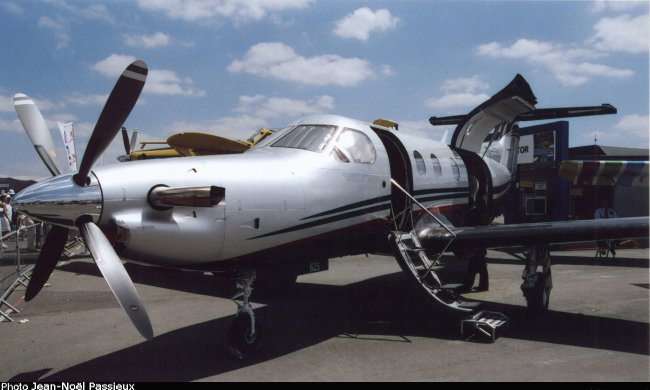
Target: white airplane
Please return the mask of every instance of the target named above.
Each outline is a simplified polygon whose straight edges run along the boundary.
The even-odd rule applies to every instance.
[[[534,113],[536,100],[527,82],[519,75],[498,93],[460,120],[449,145],[429,139],[405,134],[393,128],[332,115],[311,116],[295,122],[242,153],[137,161],[90,169],[124,123],[139,96],[147,76],[147,65],[137,60],[122,73],[108,99],[90,139],[78,173],[59,175],[28,187],[13,198],[14,209],[52,225],[26,291],[26,301],[36,297],[58,262],[69,232],[78,229],[106,281],[138,331],[149,340],[154,334],[145,308],[120,259],[150,265],[227,273],[237,279],[237,314],[228,336],[234,348],[248,354],[259,346],[260,329],[249,301],[256,276],[294,280],[298,274],[326,270],[329,258],[366,253],[393,253],[404,270],[434,303],[452,313],[467,315],[475,312],[479,303],[467,301],[438,276],[440,254],[446,251],[466,252],[481,258],[482,247],[526,244],[530,249],[521,287],[531,308],[547,309],[551,283],[548,243],[648,236],[648,218],[635,218],[514,225],[497,227],[487,225],[501,212],[504,195],[512,182],[517,141],[509,132],[519,116]],[[499,160],[478,155],[488,138],[490,148],[502,151]]]

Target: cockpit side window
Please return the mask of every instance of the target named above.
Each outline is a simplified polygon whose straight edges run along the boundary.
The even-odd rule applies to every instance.
[[[376,151],[372,142],[367,135],[360,131],[348,128],[345,128],[338,137],[333,153],[340,160],[344,162],[352,162],[364,164],[373,164],[376,160]]]
[[[335,134],[337,127],[332,125],[299,125],[290,131],[270,146],[275,147],[281,147],[302,149],[317,152],[322,152]]]

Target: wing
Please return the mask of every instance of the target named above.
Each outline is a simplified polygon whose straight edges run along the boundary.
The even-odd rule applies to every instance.
[[[454,250],[481,247],[487,248],[541,244],[546,244],[601,240],[608,239],[637,238],[649,237],[649,217],[633,217],[631,218],[622,218],[532,223],[517,224],[496,226],[454,227],[450,229],[454,236],[434,222],[416,230],[421,244],[424,248],[434,251],[441,251],[453,237],[453,241],[446,250]]]

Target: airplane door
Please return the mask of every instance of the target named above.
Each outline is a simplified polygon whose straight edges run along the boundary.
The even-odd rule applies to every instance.
[[[407,191],[411,192],[413,187],[412,178],[412,168],[408,154],[401,142],[392,134],[388,131],[374,127],[373,129],[381,140],[382,144],[385,148],[386,154],[389,161],[389,174],[399,185]],[[409,224],[411,213],[402,213],[402,211],[411,209],[411,201],[407,196],[397,189],[393,189],[391,193],[391,203],[396,216],[396,223],[398,227],[403,228]]]

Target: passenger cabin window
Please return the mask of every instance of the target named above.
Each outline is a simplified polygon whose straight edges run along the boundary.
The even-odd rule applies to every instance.
[[[434,155],[436,154],[430,154],[430,157],[432,161],[433,171],[435,175],[436,176],[440,176],[442,175],[442,171],[441,166],[439,159]]]
[[[460,172],[456,159],[452,157],[449,157],[450,162],[452,170],[452,173],[456,181],[459,181],[460,179]]]
[[[349,128],[345,128],[338,137],[333,152],[340,161],[347,162],[352,162],[364,164],[373,164],[376,160],[376,151],[370,139],[363,132]]]
[[[422,156],[418,151],[414,151],[413,153],[414,159],[415,157],[416,166],[418,173],[422,176],[426,174],[426,164]]]
[[[335,134],[337,127],[332,125],[299,125],[290,131],[270,146],[277,147],[294,148],[308,150],[316,152],[322,152]]]

